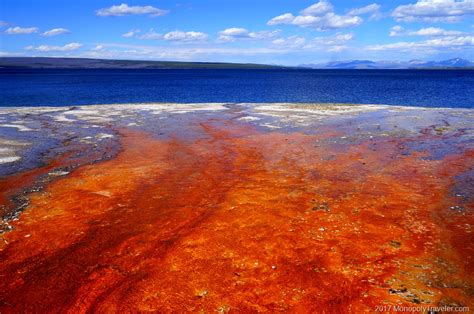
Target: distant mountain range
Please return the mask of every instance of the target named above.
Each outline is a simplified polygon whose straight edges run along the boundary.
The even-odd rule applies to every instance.
[[[360,60],[338,61],[316,64],[303,64],[299,67],[318,69],[440,69],[463,68],[470,68],[474,69],[474,62],[459,58],[455,58],[442,61],[434,61],[412,60],[406,62],[396,61],[382,61]]]
[[[198,68],[219,69],[256,69],[281,68],[280,66],[257,64],[227,63],[207,62],[186,62],[162,61],[119,60],[78,58],[63,58],[41,57],[0,57],[0,68],[12,68],[61,69],[194,69]]]
[[[94,59],[84,58],[64,58],[42,57],[0,57],[0,69],[5,68],[62,69],[268,69],[291,68],[332,69],[450,69],[465,68],[474,69],[474,62],[465,59],[457,58],[441,61],[432,61],[412,60],[407,62],[391,61],[381,61],[361,60],[339,61],[315,64],[303,64],[296,67],[289,67],[274,65],[242,63],[197,62],[159,61],[125,60]]]

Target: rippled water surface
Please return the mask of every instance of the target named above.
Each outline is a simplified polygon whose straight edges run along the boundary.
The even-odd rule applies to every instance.
[[[431,107],[474,108],[474,71],[466,70],[305,70],[301,69],[243,70],[212,69],[146,70],[139,69],[133,70],[84,70],[0,69],[0,106],[82,105],[87,104],[151,102],[326,102],[405,105]]]

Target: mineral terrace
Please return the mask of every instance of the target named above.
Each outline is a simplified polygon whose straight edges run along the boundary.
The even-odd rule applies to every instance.
[[[433,109],[371,105],[307,104],[127,104],[74,107],[0,108],[0,312],[133,312],[140,311],[269,312],[278,311],[311,312],[374,312],[377,306],[468,306],[474,310],[474,109]]]

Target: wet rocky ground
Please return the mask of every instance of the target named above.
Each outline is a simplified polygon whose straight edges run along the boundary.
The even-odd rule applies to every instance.
[[[472,232],[474,221],[474,109],[433,109],[371,105],[309,104],[221,104],[142,104],[0,109],[0,292],[0,312],[37,311],[59,312],[114,311],[307,311],[346,312],[375,311],[378,306],[474,306],[474,244]]]

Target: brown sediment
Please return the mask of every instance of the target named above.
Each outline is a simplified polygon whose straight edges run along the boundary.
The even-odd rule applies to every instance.
[[[463,204],[466,210],[460,213],[448,209],[455,202],[451,193],[455,176],[473,168],[474,152],[466,151],[437,160],[423,159],[424,153],[399,154],[404,138],[377,137],[352,143],[336,144],[329,141],[337,130],[315,135],[293,132],[263,132],[233,120],[222,121],[209,119],[194,127],[193,132],[201,133],[192,140],[175,135],[167,139],[156,139],[145,133],[122,129],[122,152],[114,159],[80,168],[71,174],[52,183],[44,191],[32,194],[30,206],[14,224],[15,230],[4,235],[5,243],[0,244],[0,312],[173,311],[242,311],[351,312],[374,311],[377,305],[456,305],[473,306],[472,235],[466,225],[473,226],[472,203]]]

